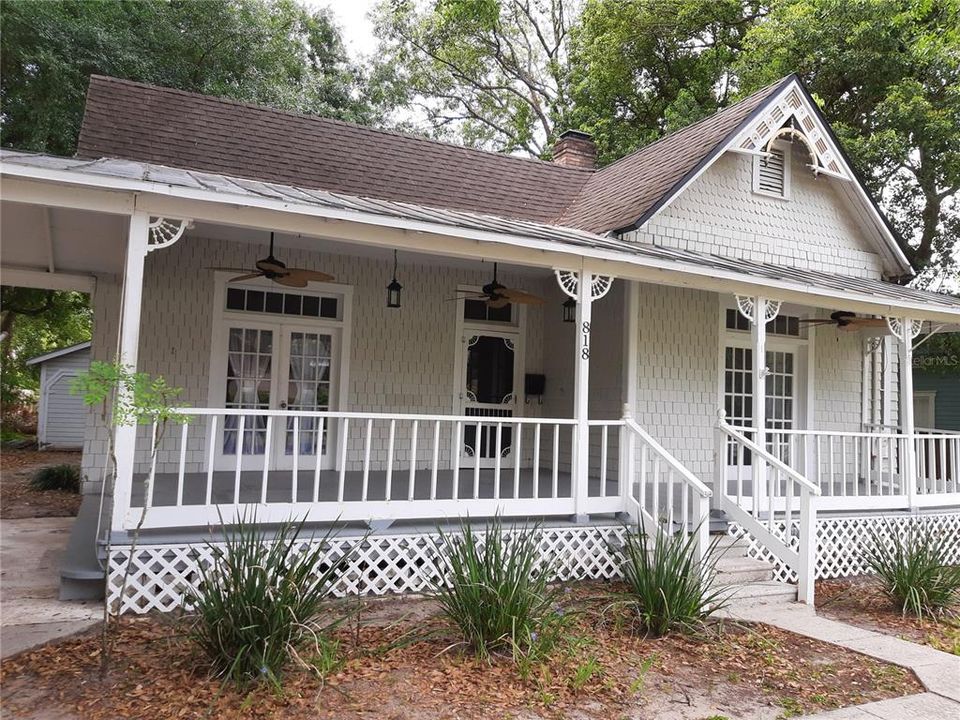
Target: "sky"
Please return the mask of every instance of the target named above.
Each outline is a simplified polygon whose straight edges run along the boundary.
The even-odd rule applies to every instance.
[[[336,19],[342,30],[343,38],[352,57],[357,58],[362,55],[371,56],[376,49],[377,42],[373,32],[372,25],[366,16],[376,3],[376,0],[300,0],[305,5],[312,8],[329,8]]]

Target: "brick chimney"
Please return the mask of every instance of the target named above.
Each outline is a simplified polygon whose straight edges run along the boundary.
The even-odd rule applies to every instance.
[[[597,152],[595,144],[590,134],[575,130],[566,130],[560,135],[553,148],[553,163],[567,167],[592,169],[596,167]]]

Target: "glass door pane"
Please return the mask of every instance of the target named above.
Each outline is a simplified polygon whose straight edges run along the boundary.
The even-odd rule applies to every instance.
[[[246,327],[229,327],[228,332],[228,345],[224,404],[225,408],[261,408],[266,409],[270,407],[273,364],[273,350],[274,336],[272,330]],[[223,455],[236,455],[238,444],[243,455],[264,455],[266,448],[266,416],[248,416],[244,423],[243,437],[238,439],[240,418],[234,415],[224,417],[222,444],[221,450]]]
[[[330,409],[331,384],[331,363],[333,346],[332,335],[318,332],[292,331],[289,335],[287,377],[286,409],[293,411],[326,411]],[[329,423],[324,423],[323,437],[318,437],[319,419],[301,416],[299,423],[299,455],[316,455],[319,447],[321,454],[326,454]],[[287,418],[284,454],[292,456],[294,449],[294,418]]]

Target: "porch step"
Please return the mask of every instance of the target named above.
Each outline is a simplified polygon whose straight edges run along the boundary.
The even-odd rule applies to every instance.
[[[759,582],[753,582],[732,586],[724,589],[723,594],[729,605],[760,605],[783,604],[797,601],[797,586],[772,580]]]
[[[773,570],[769,563],[739,555],[741,556],[724,556],[719,559],[716,565],[717,574],[714,582],[714,586],[724,586],[741,585],[756,582],[762,582],[772,580]]]
[[[104,571],[100,564],[96,534],[97,523],[99,512],[99,496],[95,494],[85,494],[82,499],[81,506],[71,529],[71,534],[60,566],[60,589],[59,596],[61,600],[94,600],[104,598]]]
[[[744,535],[738,538],[725,533],[721,534],[711,534],[710,540],[711,544],[716,543],[716,553],[723,558],[744,556],[749,548],[749,541]]]

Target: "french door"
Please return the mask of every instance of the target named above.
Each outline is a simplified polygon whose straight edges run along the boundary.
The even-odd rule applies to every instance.
[[[789,464],[794,460],[789,457],[790,443],[786,437],[777,435],[776,430],[797,429],[800,418],[800,387],[804,378],[799,354],[794,348],[777,347],[766,350],[765,407],[767,436],[766,449]],[[728,344],[724,350],[723,382],[724,411],[727,422],[736,427],[754,427],[753,388],[753,348]],[[735,477],[741,462],[732,443],[727,443],[726,454],[729,477]],[[751,459],[748,451],[744,451],[742,471],[745,477],[749,476]]]
[[[514,460],[513,445],[513,427],[501,424],[498,443],[497,419],[514,417],[520,376],[519,357],[517,350],[518,334],[483,330],[472,331],[467,329],[462,339],[464,344],[459,370],[461,414],[472,417],[483,423],[478,429],[477,425],[465,424],[460,444],[461,466],[470,467],[478,463],[483,467],[494,466],[499,455],[501,466],[511,466]]]
[[[223,407],[274,410],[327,411],[335,406],[339,329],[291,323],[270,324],[244,320],[227,320],[223,340],[222,373],[218,381],[223,389]],[[247,415],[241,424],[239,416],[224,416],[220,424],[216,446],[216,468],[235,469],[238,452],[243,455],[242,468],[252,470],[263,469],[264,463],[275,469],[291,469],[296,448],[298,468],[313,469],[319,460],[322,468],[332,467],[332,441],[335,428],[317,418],[274,418],[268,448],[267,415]]]

